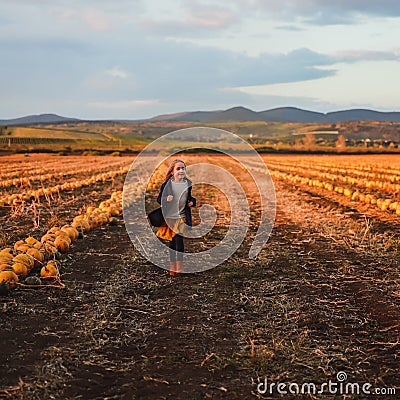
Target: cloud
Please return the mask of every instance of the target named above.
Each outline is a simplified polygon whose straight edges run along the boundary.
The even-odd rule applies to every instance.
[[[314,79],[332,75],[336,71],[328,69],[322,70],[319,66],[327,66],[334,61],[324,55],[316,53],[306,49],[301,49],[285,54],[270,54],[266,53],[253,57],[231,51],[184,43],[167,42],[161,47],[154,42],[148,41],[145,50],[140,60],[131,65],[130,70],[137,82],[136,91],[146,93],[146,97],[154,97],[162,99],[181,98],[191,102],[197,99],[206,100],[215,96],[222,96],[216,92],[222,88],[258,85],[272,83]],[[127,65],[120,64],[125,70],[129,70]],[[135,55],[135,50],[130,52]],[[152,59],[150,63],[146,60]]]
[[[396,80],[398,75],[399,65],[398,61],[391,61],[373,61],[353,63],[340,63],[335,66],[337,73],[333,76],[323,78],[316,80],[278,84],[267,85],[251,88],[242,88],[246,93],[259,95],[274,96],[283,96],[290,94],[289,96],[314,98],[321,102],[325,102],[339,105],[340,108],[347,107],[367,107],[390,110],[394,109],[398,103],[398,93],[392,89],[393,84]]]
[[[400,61],[400,49],[392,51],[388,51],[358,50],[347,50],[334,53],[331,56],[339,62],[346,62],[369,61],[383,61],[394,60]]]
[[[146,99],[142,100],[137,100],[115,101],[105,101],[89,102],[87,105],[90,107],[101,109],[120,110],[134,110],[138,108],[156,105],[160,101],[157,99]]]
[[[128,73],[122,70],[117,66],[111,69],[106,71],[107,74],[115,78],[126,79],[129,75]]]
[[[91,9],[92,10],[86,10],[82,13],[80,17],[84,23],[86,23],[89,27],[95,31],[102,32],[110,31],[112,28],[112,23],[108,15],[100,11]]]
[[[306,0],[302,1],[294,0],[249,0],[245,2],[248,15],[251,9],[257,12],[261,12],[265,14],[272,15],[286,21],[301,21],[307,23],[321,25],[328,25],[357,23],[360,17],[369,17],[373,16],[380,17],[400,17],[400,3],[396,0],[383,0],[379,1],[373,0]],[[241,0],[236,0],[236,4],[241,5]]]
[[[77,11],[69,7],[57,6],[53,6],[48,9],[48,13],[53,17],[57,19],[66,20],[68,20],[77,16]]]
[[[292,25],[279,25],[281,26],[276,26],[275,28],[280,30],[291,31],[295,32],[304,31],[304,28],[298,27],[300,26]]]
[[[173,18],[143,18],[140,23],[143,28],[149,33],[159,35],[187,35],[191,36],[206,35],[206,36],[213,35],[217,31],[228,28],[240,20],[240,16],[231,8],[224,5],[216,5],[204,4],[197,1],[182,3],[182,8],[178,10],[181,12]]]
[[[188,23],[200,27],[204,27],[223,28],[229,26],[234,23],[239,19],[239,15],[231,8],[224,6],[206,4],[202,4],[197,2],[189,3],[188,12]]]
[[[206,104],[223,104],[249,99],[246,95],[238,93],[234,95],[221,89],[308,80],[334,75],[335,71],[329,67],[335,60],[331,57],[305,49],[300,49],[287,53],[264,53],[258,56],[251,56],[217,48],[195,45],[191,43],[180,43],[147,39],[136,35],[117,42],[111,36],[95,43],[56,39],[21,41],[10,39],[1,45],[8,61],[0,66],[0,83],[4,92],[17,94],[14,101],[1,102],[0,107],[6,112],[13,107],[20,107],[19,98],[43,104],[69,101],[69,105],[84,102],[92,105],[75,110],[81,115],[84,109],[97,115],[108,104],[118,118],[134,117],[134,107],[157,106],[157,110],[164,105],[200,106]],[[140,103],[144,99],[158,99],[158,103]],[[72,109],[67,110],[73,114]]]
[[[9,23],[0,25],[0,45],[2,49],[2,62],[0,66],[0,84],[4,93],[10,93],[0,100],[0,109],[7,114],[26,108],[26,113],[48,112],[56,103],[70,114],[94,113],[90,117],[99,116],[109,108],[116,117],[134,117],[134,110],[158,110],[166,112],[192,108],[221,108],[235,104],[252,105],[274,100],[303,101],[310,105],[315,97],[296,93],[296,97],[283,95],[244,93],[233,89],[294,82],[318,82],[325,78],[338,76],[336,63],[340,62],[350,66],[365,60],[398,62],[399,54],[395,40],[397,31],[396,18],[384,20],[385,26],[376,24],[377,20],[366,16],[400,16],[400,2],[355,1],[281,0],[232,0],[228,3],[221,0],[171,0],[121,1],[90,0],[83,2],[76,0],[23,0],[19,2],[4,0],[1,5],[0,18]],[[317,28],[309,24],[352,23],[354,26]]]

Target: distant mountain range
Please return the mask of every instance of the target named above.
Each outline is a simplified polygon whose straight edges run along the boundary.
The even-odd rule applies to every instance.
[[[0,120],[0,125],[10,125],[8,126],[17,125],[21,125],[42,124],[58,123],[71,122],[76,122],[80,121],[80,119],[63,117],[55,114],[40,114],[38,115],[31,115],[13,119]]]
[[[400,122],[400,112],[382,112],[364,109],[354,109],[325,113],[315,112],[292,107],[284,107],[258,112],[242,107],[236,107],[225,110],[219,111],[201,111],[157,116],[148,120],[151,121],[171,121],[212,122],[235,121],[257,121],[280,122],[297,122],[320,123],[333,123],[354,120],[371,120],[385,122]]]
[[[247,108],[239,106],[225,110],[209,111],[184,112],[169,114],[159,115],[149,119],[139,121],[158,122],[166,121],[171,122],[198,122],[202,123],[246,121],[287,122],[326,123],[333,123],[356,120],[371,120],[383,122],[400,122],[400,112],[382,112],[365,109],[354,109],[325,113],[315,112],[292,107],[286,107],[278,108],[257,112]],[[53,114],[42,114],[38,115],[32,115],[14,119],[0,120],[0,125],[21,125],[44,124],[74,122],[84,121],[74,118],[68,118]],[[140,122],[137,120],[131,120],[131,122]]]

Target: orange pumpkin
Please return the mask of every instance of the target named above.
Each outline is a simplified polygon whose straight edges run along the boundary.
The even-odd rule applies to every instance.
[[[26,243],[22,240],[17,241],[14,245],[14,250],[18,250],[17,249],[20,245],[24,245]]]
[[[7,283],[8,284],[10,288],[15,288],[18,282],[18,276],[12,271],[3,271],[1,272],[0,273],[0,283],[3,282]]]
[[[62,253],[64,253],[68,251],[70,243],[70,240],[68,236],[69,243],[66,239],[62,237],[57,237],[54,242],[55,247]]]
[[[70,226],[67,225],[67,226],[62,227],[61,230],[67,233],[71,240],[72,241],[76,240],[78,238],[79,234],[79,233],[74,227]]]
[[[34,258],[27,254],[19,254],[13,258],[14,263],[21,263],[25,265],[28,269],[29,270],[33,268],[34,266]]]
[[[41,241],[37,241],[32,247],[37,249],[41,249],[43,247],[43,243]]]
[[[24,243],[25,244],[19,245],[16,249],[17,251],[21,253],[25,253],[30,247],[29,245]]]
[[[75,220],[71,225],[79,232],[89,232],[91,228],[90,229],[90,225],[87,221],[83,220]]]
[[[12,270],[12,264],[10,263],[0,263],[0,271],[7,271]]]
[[[46,254],[49,256],[51,256],[57,253],[58,250],[57,249],[54,245],[54,243],[50,242],[46,242],[44,247],[45,249]]]
[[[72,242],[70,237],[69,237],[68,233],[67,233],[63,231],[60,231],[56,233],[56,239],[59,238],[61,238],[68,242],[69,246],[71,243]]]
[[[34,245],[37,241],[36,239],[32,237],[29,237],[25,239],[26,244],[30,245]]]
[[[26,265],[21,263],[14,263],[12,266],[12,268],[14,272],[16,275],[20,275],[24,277],[27,276],[28,272],[28,269]]]
[[[56,264],[54,262],[50,262],[43,266],[40,273],[40,276],[45,278],[52,277],[56,277],[59,275],[59,271]]]
[[[0,261],[3,261],[12,260],[14,256],[12,255],[14,254],[8,253],[1,253],[0,256]]]
[[[43,237],[42,235],[41,242],[43,243],[49,241],[54,241],[56,236],[54,233],[46,233]]]
[[[109,217],[110,216],[119,216],[120,214],[119,210],[114,206],[111,206],[107,208],[106,211]]]
[[[3,254],[11,254],[12,250],[9,246],[8,248],[5,248],[0,251],[0,255]]]
[[[35,248],[31,248],[27,250],[26,254],[27,254],[34,258],[34,266],[37,266],[44,262],[44,254],[37,249]]]

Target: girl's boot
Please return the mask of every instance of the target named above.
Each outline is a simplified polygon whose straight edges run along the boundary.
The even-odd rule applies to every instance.
[[[175,275],[176,268],[175,263],[174,261],[170,261],[170,275],[172,275],[170,276]]]
[[[177,274],[182,272],[182,261],[176,261],[176,268],[175,270]]]

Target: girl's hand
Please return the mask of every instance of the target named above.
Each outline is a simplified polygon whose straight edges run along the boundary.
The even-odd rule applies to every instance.
[[[189,207],[192,207],[194,203],[191,201],[189,201],[188,204]]]
[[[173,200],[173,196],[172,195],[168,195],[166,199],[167,202],[171,202]]]

